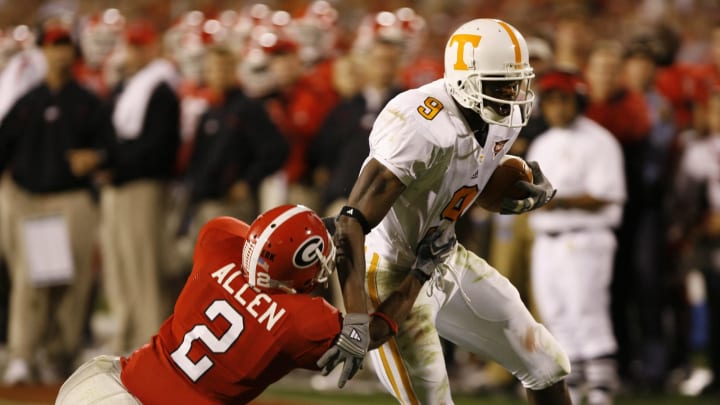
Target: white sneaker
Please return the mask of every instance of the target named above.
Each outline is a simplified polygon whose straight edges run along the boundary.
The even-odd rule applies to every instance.
[[[700,367],[702,368],[695,368],[687,379],[680,384],[679,389],[680,394],[687,396],[696,396],[700,395],[705,387],[712,383],[713,379],[713,374],[710,369]]]
[[[2,385],[10,386],[25,383],[29,383],[31,380],[31,372],[28,362],[22,359],[15,358],[15,359],[10,360],[4,374],[2,381]]]

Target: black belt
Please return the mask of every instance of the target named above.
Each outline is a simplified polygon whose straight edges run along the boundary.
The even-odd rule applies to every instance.
[[[591,230],[593,228],[570,228],[572,229],[553,231],[542,231],[541,233],[549,237],[554,238],[564,234],[574,233],[578,233]]]

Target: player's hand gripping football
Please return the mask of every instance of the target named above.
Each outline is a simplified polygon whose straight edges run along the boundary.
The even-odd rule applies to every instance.
[[[523,181],[519,181],[517,185],[527,191],[528,197],[520,200],[504,199],[502,205],[501,214],[518,214],[530,211],[542,207],[552,200],[557,191],[543,174],[537,162],[533,161],[527,163],[532,170],[533,176],[533,184]]]
[[[411,271],[418,271],[422,274],[425,281],[431,277],[438,265],[444,262],[449,255],[457,240],[454,234],[447,236],[441,232],[434,232],[429,234],[421,240],[417,248],[415,261],[412,266]]]
[[[350,313],[345,316],[341,332],[335,344],[323,354],[323,356],[318,360],[317,365],[322,368],[322,375],[326,376],[338,365],[344,362],[343,370],[338,381],[338,387],[342,388],[356,373],[362,367],[362,363],[368,349],[370,337],[369,332],[370,317],[368,314],[356,313]]]

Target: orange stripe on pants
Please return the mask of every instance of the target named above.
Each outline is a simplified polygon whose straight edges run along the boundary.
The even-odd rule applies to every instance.
[[[400,388],[406,393],[411,405],[418,405],[420,404],[410,382],[409,375],[402,360],[396,340],[392,338],[380,347],[378,350],[383,366],[385,374],[387,375],[394,392],[396,398],[402,402],[403,397]],[[377,308],[380,303],[377,285],[377,272],[379,257],[378,253],[373,253],[370,265],[368,271],[368,290],[373,307]],[[393,372],[390,361],[395,364],[403,387],[398,387],[397,381]],[[388,353],[390,358],[388,360]]]

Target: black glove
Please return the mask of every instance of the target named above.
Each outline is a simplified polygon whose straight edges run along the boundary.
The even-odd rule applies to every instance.
[[[439,264],[443,263],[449,255],[457,240],[454,234],[448,238],[441,238],[443,232],[434,232],[427,235],[418,245],[416,252],[416,258],[411,268],[411,270],[416,277],[420,278],[423,282],[429,279]]]
[[[344,361],[344,366],[338,382],[338,388],[342,388],[349,379],[351,379],[361,367],[369,345],[369,329],[370,317],[368,314],[356,313],[350,313],[345,316],[342,329],[335,344],[323,354],[321,358],[316,363],[318,367],[322,368],[322,375],[326,376],[338,365]]]
[[[525,181],[516,182],[517,186],[527,191],[529,196],[527,198],[519,200],[514,200],[507,198],[503,199],[500,214],[518,214],[530,211],[541,207],[547,204],[555,195],[557,191],[545,177],[541,171],[537,162],[533,161],[528,163],[532,170],[533,176],[533,184]]]

